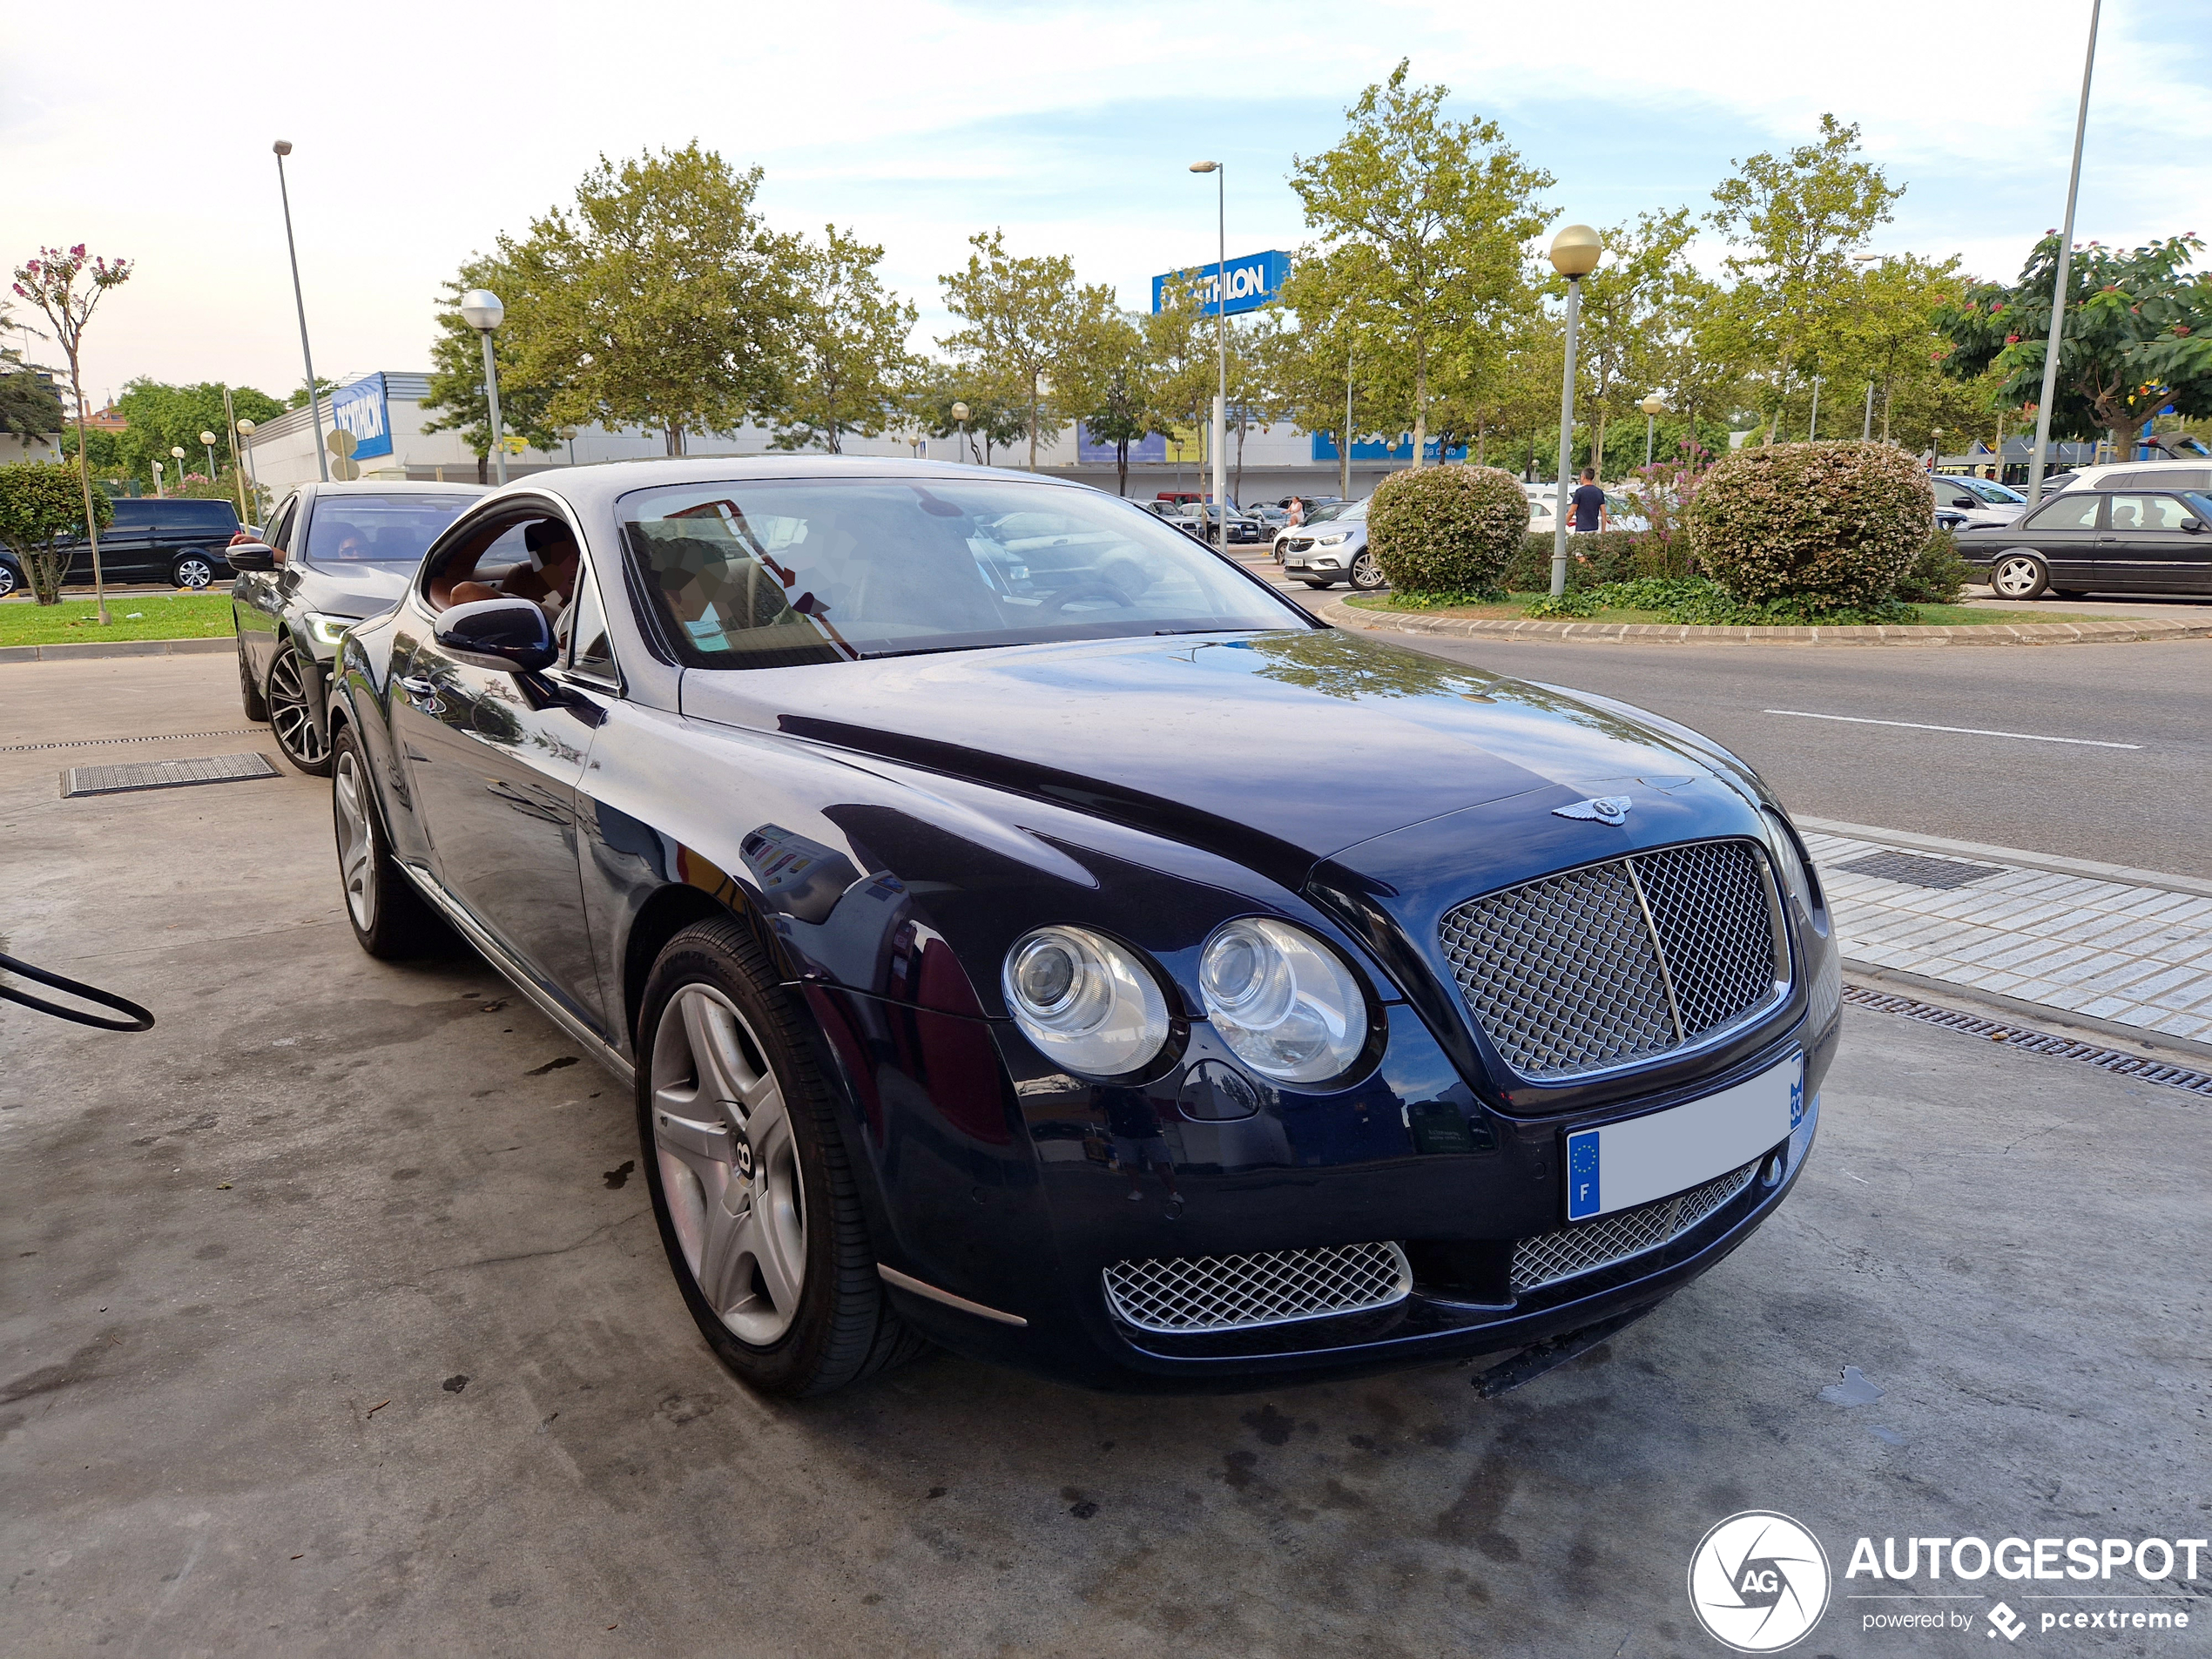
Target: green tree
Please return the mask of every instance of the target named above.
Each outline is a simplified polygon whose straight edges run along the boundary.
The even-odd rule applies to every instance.
[[[755,210],[762,171],[740,172],[697,143],[617,164],[604,158],[578,185],[574,204],[534,220],[521,243],[501,237],[496,257],[518,273],[517,300],[502,327],[512,331],[523,381],[551,388],[545,418],[559,424],[638,425],[664,432],[668,454],[683,454],[686,435],[733,430],[752,416],[781,408],[786,394],[789,330],[803,303],[796,280],[801,255],[798,239],[769,230]]]
[[[489,482],[488,462],[495,443],[483,374],[482,336],[460,314],[461,300],[471,290],[484,289],[498,294],[511,315],[516,308],[530,309],[534,298],[523,288],[521,273],[496,256],[474,255],[444,282],[435,318],[438,331],[432,346],[429,385],[422,407],[440,413],[422,426],[423,432],[456,431],[477,459],[477,482]],[[543,451],[552,451],[562,440],[549,411],[556,385],[533,380],[523,368],[514,330],[503,327],[492,334],[502,423],[505,432]]]
[[[307,408],[311,395],[305,378],[287,395],[283,408],[288,410]],[[331,395],[338,389],[336,382],[326,377],[315,376],[314,386],[316,395],[324,407],[327,408]],[[245,418],[261,419],[258,415]]]
[[[0,346],[0,432],[27,439],[44,438],[62,433],[64,419],[62,401],[48,371],[25,363],[20,350]],[[6,320],[13,307],[0,298],[0,327],[15,327]]]
[[[1055,438],[1087,400],[1080,382],[1082,344],[1088,332],[1116,310],[1111,288],[1076,285],[1071,260],[1065,256],[1020,257],[1005,251],[1002,230],[971,235],[969,259],[961,271],[941,278],[948,310],[965,326],[938,342],[993,381],[1021,388],[1030,470],[1035,471],[1039,444]]]
[[[799,266],[801,302],[792,325],[789,381],[772,445],[779,450],[819,446],[831,455],[841,453],[844,434],[879,436],[894,419],[914,361],[907,342],[918,316],[916,307],[882,287],[879,270],[884,251],[830,225],[821,245],[806,246]]]
[[[906,412],[917,427],[932,438],[953,440],[965,446],[965,458],[988,466],[995,448],[1013,447],[1026,431],[1027,407],[1019,389],[973,371],[936,361],[919,367],[904,398]],[[954,414],[955,405],[964,405],[969,413],[964,421]]]
[[[1794,147],[1781,157],[1764,152],[1737,165],[1737,173],[1717,186],[1707,220],[1726,237],[1733,249],[1725,264],[1737,280],[1724,307],[1738,331],[1738,356],[1769,366],[1764,407],[1769,411],[1767,442],[1776,442],[1784,400],[1793,377],[1817,372],[1824,354],[1831,350],[1858,286],[1851,258],[1878,225],[1888,222],[1903,186],[1891,185],[1880,166],[1856,158],[1861,130],[1824,113],[1817,142]]]
[[[1406,381],[1417,465],[1424,450],[1439,373],[1451,354],[1466,361],[1468,330],[1486,320],[1501,325],[1522,290],[1522,249],[1549,219],[1534,197],[1554,182],[1552,176],[1523,162],[1493,122],[1447,120],[1440,112],[1449,89],[1409,84],[1407,62],[1401,59],[1386,84],[1370,85],[1349,111],[1345,138],[1317,157],[1295,158],[1290,179],[1320,246],[1301,252],[1300,265],[1357,245],[1370,257],[1335,262],[1332,273],[1358,286],[1333,298],[1358,305],[1370,320],[1373,347]],[[1308,286],[1294,302],[1305,320],[1315,296]]]
[[[1686,208],[1663,213],[1647,212],[1602,233],[1608,258],[1582,282],[1578,351],[1578,401],[1590,422],[1589,465],[1606,477],[1605,440],[1608,424],[1630,418],[1662,370],[1663,346],[1703,287],[1684,254],[1697,229]]]
[[[105,492],[90,482],[80,466],[25,461],[0,466],[0,542],[16,555],[30,579],[37,604],[57,604],[76,549],[57,543],[85,536],[88,517],[95,531],[112,523],[112,504]]]
[[[35,305],[47,320],[51,337],[64,353],[68,367],[79,453],[84,443],[84,400],[82,381],[82,339],[91,316],[106,293],[128,280],[133,269],[129,260],[88,255],[84,244],[64,250],[41,246],[37,257],[15,268],[12,293]],[[74,469],[82,489],[84,513],[93,563],[98,613],[101,626],[110,625],[98,536],[100,523],[90,475],[81,465]]]
[[[1093,442],[1113,444],[1116,453],[1118,496],[1126,496],[1130,448],[1153,432],[1154,374],[1144,332],[1136,320],[1117,315],[1102,320],[1081,343],[1081,381],[1089,394],[1080,417]]]
[[[114,407],[128,423],[125,431],[114,435],[119,474],[149,489],[153,482],[152,462],[158,461],[172,482],[179,470],[172,464],[171,448],[181,446],[186,452],[184,470],[204,470],[206,460],[199,435],[203,430],[216,432],[218,479],[230,471],[222,383],[171,384],[140,376],[128,382]],[[251,387],[231,388],[236,415],[261,423],[286,412],[275,399]],[[97,468],[101,451],[96,447],[91,452]]]
[[[2212,415],[2212,276],[2187,270],[2205,244],[2192,233],[2154,241],[2124,253],[2092,241],[2073,253],[2051,428],[2054,436],[2081,438],[2105,434],[2118,446],[2128,433],[2170,402],[2185,416]],[[2059,239],[2054,234],[2039,241],[2014,285],[1974,284],[1935,320],[1954,347],[1945,365],[1955,378],[1972,380],[1994,369],[2002,402],[2032,408],[2039,399],[2051,320]]]

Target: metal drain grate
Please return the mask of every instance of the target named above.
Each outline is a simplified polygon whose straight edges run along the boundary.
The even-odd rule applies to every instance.
[[[1885,850],[1833,867],[1840,870],[1939,890],[1955,890],[2003,871],[2003,867],[1986,866]]]
[[[2077,1061],[2117,1074],[2212,1098],[2212,1074],[2177,1066],[2149,1057],[2094,1045],[1858,986],[1846,986],[1842,999],[1846,1005],[1898,1015],[2037,1054]]]
[[[69,798],[237,781],[281,776],[278,768],[265,754],[246,753],[205,758],[69,768],[61,774],[61,794]]]
[[[0,746],[0,753],[159,743],[236,735],[260,735],[266,727],[246,727],[143,736],[71,740],[57,740]]]
[[[1622,1261],[1668,1244],[1704,1221],[1750,1185],[1759,1165],[1757,1160],[1688,1191],[1558,1231],[1525,1238],[1515,1243],[1511,1268],[1511,1289],[1515,1295]]]

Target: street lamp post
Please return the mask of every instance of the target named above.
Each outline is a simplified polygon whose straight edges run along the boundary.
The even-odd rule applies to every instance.
[[[1554,239],[1548,255],[1555,270],[1568,280],[1558,465],[1558,482],[1550,592],[1553,597],[1564,597],[1568,570],[1567,532],[1581,280],[1595,269],[1603,251],[1599,233],[1584,224],[1566,226]]]
[[[1871,441],[1872,412],[1875,388],[1875,382],[1869,380],[1865,401],[1862,437],[1862,441]]]
[[[1817,440],[1817,433],[1819,393],[1823,377],[1816,375],[1812,377],[1812,391],[1808,434],[1808,442]]]
[[[258,475],[253,461],[251,439],[257,424],[250,419],[239,419],[233,423],[237,436],[246,441],[242,452],[242,459],[248,482],[257,506],[259,495]]]
[[[206,451],[209,469],[208,474],[211,482],[219,477],[219,471],[214,453],[215,435],[212,431],[202,429],[199,437]]]
[[[1647,415],[1647,445],[1645,468],[1648,472],[1653,462],[1654,437],[1657,414],[1668,411],[1668,407],[1662,394],[1655,389],[1639,402],[1638,408]]]
[[[284,158],[291,153],[293,146],[289,140],[279,139],[272,144],[277,164],[290,264],[294,287],[307,386],[309,395],[315,451],[321,482],[329,482],[328,460],[323,437],[323,427],[317,384],[314,371],[293,227],[290,216]]]
[[[181,445],[172,445],[169,453],[176,462],[177,482],[180,493],[184,486],[185,475],[185,462],[187,452]]]
[[[509,482],[503,427],[499,402],[493,335],[503,320],[503,304],[495,293],[479,288],[463,294],[459,310],[465,322],[481,334],[484,378],[497,483],[503,486]]]
[[[959,444],[961,449],[968,448],[967,423],[972,414],[968,405],[962,401],[953,403],[950,412],[957,425],[960,435]]]
[[[158,459],[150,462],[152,471],[156,499],[163,498],[165,494],[163,485],[164,475],[163,464]]]
[[[2054,396],[2069,280],[2071,246],[2101,0],[2092,0],[2092,10],[2065,212],[2054,278],[2051,315],[2027,488],[2030,509],[2040,501],[2047,451],[2051,412]]]
[[[1217,183],[1217,258],[1215,307],[1217,314],[1218,388],[1214,406],[1211,438],[1213,495],[1218,541],[1225,551],[1227,545],[1226,509],[1226,362],[1225,323],[1229,282],[1225,258],[1225,168],[1221,162],[1209,160],[1190,164],[1190,171],[1195,173],[1214,173]]]

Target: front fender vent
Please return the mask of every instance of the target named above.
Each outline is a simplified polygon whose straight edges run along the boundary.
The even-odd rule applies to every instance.
[[[1401,1247],[1394,1242],[1372,1243],[1227,1256],[1124,1260],[1105,1270],[1103,1285],[1109,1307],[1123,1322],[1142,1331],[1167,1334],[1236,1331],[1377,1309],[1403,1300],[1412,1290],[1412,1270]]]

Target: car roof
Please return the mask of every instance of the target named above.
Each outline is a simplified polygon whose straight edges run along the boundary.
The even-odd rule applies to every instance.
[[[1050,477],[1012,469],[885,457],[779,455],[765,456],[659,458],[588,463],[532,475],[489,492],[492,498],[551,494],[584,512],[610,511],[618,497],[647,489],[725,482],[843,478],[913,479],[947,482],[986,478],[995,482],[1027,483],[1041,488],[1098,492],[1086,482]]]
[[[418,493],[430,495],[449,495],[474,498],[490,493],[488,486],[462,483],[395,479],[391,480],[312,481],[302,488],[312,488],[317,494],[347,495],[387,495],[397,493]]]
[[[2124,473],[2132,474],[2141,471],[2182,470],[2202,472],[2211,463],[2203,457],[2162,458],[2110,462],[2079,469],[2064,475],[2067,488],[2095,487],[2105,478]]]

